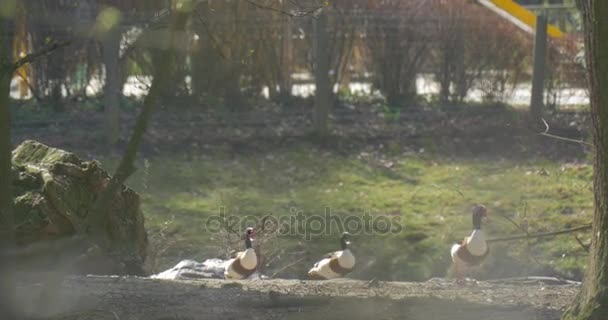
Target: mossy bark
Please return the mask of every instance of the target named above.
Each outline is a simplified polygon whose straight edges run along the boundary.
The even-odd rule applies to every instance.
[[[563,317],[564,320],[604,320],[608,318],[608,90],[608,18],[608,1],[602,0],[579,0],[583,14],[585,33],[586,58],[589,75],[589,82],[591,90],[591,99],[592,129],[594,140],[594,191],[595,205],[590,262],[586,271],[585,279],[581,291],[570,308]]]

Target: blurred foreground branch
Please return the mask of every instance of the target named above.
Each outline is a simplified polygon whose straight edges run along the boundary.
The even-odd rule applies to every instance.
[[[185,34],[185,28],[190,15],[191,10],[178,10],[173,13],[171,25],[171,29],[168,33],[167,45],[161,50],[157,65],[149,92],[144,100],[141,112],[138,117],[127,147],[115,172],[91,209],[96,214],[90,215],[94,217],[104,217],[104,214],[99,214],[111,208],[111,204],[115,194],[123,184],[136,170],[134,163],[148,126],[149,121],[156,105],[164,90],[168,87],[176,57],[175,51],[183,39],[181,39]],[[105,240],[102,235],[92,235],[96,243],[107,250]],[[106,221],[91,221],[92,224],[104,224]]]

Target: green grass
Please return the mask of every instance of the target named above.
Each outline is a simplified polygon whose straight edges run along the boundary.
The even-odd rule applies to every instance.
[[[512,161],[440,160],[416,154],[384,157],[382,161],[363,154],[341,155],[300,144],[268,153],[246,154],[231,154],[214,151],[211,155],[192,158],[176,156],[160,156],[139,161],[139,171],[129,180],[129,185],[142,194],[142,204],[154,250],[160,250],[154,268],[161,269],[172,266],[181,259],[190,258],[198,260],[216,256],[221,252],[218,237],[204,231],[205,220],[219,212],[219,207],[225,207],[228,215],[288,215],[293,207],[309,215],[323,213],[326,206],[343,217],[368,211],[373,214],[399,218],[404,230],[394,235],[363,235],[354,237],[353,242],[359,265],[352,277],[409,280],[421,280],[434,276],[444,276],[449,266],[449,248],[454,241],[459,241],[470,232],[470,207],[477,202],[488,206],[491,221],[486,230],[490,238],[522,233],[500,215],[506,215],[519,223],[527,221],[531,233],[562,229],[589,223],[592,213],[591,167],[587,165],[571,165],[541,160]],[[552,269],[572,277],[579,277],[586,259],[583,250],[570,234],[551,239],[535,240],[529,245],[524,242],[503,243],[492,246],[491,258],[475,275],[481,278],[547,273]],[[282,265],[294,259],[288,251],[303,249],[303,262],[282,274],[288,276],[300,276],[319,256],[337,247],[337,235],[315,237],[307,243],[302,235],[277,237],[271,245],[286,249]],[[269,266],[269,273],[280,267],[280,262]],[[104,162],[110,169],[115,161],[107,158]],[[390,169],[385,164],[389,161],[394,163]],[[581,238],[589,239],[584,232]]]

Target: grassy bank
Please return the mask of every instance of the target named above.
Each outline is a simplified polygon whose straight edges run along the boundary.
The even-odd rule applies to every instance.
[[[358,235],[353,240],[359,266],[352,277],[416,280],[445,275],[449,265],[449,246],[455,241],[460,241],[470,230],[469,208],[476,202],[488,205],[491,218],[487,231],[489,238],[523,233],[512,222],[527,226],[530,233],[563,229],[589,223],[592,212],[591,168],[587,165],[543,160],[442,160],[424,152],[394,153],[377,149],[344,153],[331,152],[303,142],[275,149],[271,152],[239,153],[215,149],[202,156],[157,155],[140,160],[138,172],[130,179],[130,185],[140,193],[154,250],[151,260],[151,267],[158,270],[172,266],[179,260],[188,258],[202,260],[222,254],[222,236],[205,231],[206,220],[218,214],[223,206],[227,215],[284,216],[301,210],[305,215],[323,214],[329,206],[333,213],[342,217],[370,212],[373,216],[383,215],[398,219],[403,229],[396,234],[380,235]],[[474,276],[486,278],[532,274],[560,274],[579,279],[586,254],[572,234],[548,239],[502,243],[493,246],[491,258]],[[315,236],[308,242],[303,234],[278,236],[266,245],[265,251],[274,251],[277,259],[264,269],[270,274],[289,277],[300,276],[321,255],[337,247],[336,235]],[[110,169],[115,160],[105,158],[104,162]],[[302,260],[297,265],[282,269],[295,260]],[[581,233],[581,240],[586,241],[589,235]]]

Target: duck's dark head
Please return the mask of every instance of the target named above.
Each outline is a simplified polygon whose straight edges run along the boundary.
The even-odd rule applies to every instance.
[[[486,217],[487,219],[487,210],[485,206],[483,205],[477,205],[473,207],[472,212],[472,220],[474,229],[479,230],[481,229],[482,219],[482,218]]]
[[[255,234],[254,229],[250,227],[246,229],[245,238],[245,244],[247,249],[252,248],[252,241],[256,240],[255,239]]]
[[[350,244],[350,240],[349,242],[348,239],[350,235],[348,232],[344,232],[341,236],[340,238],[341,248],[343,250],[347,249]]]

